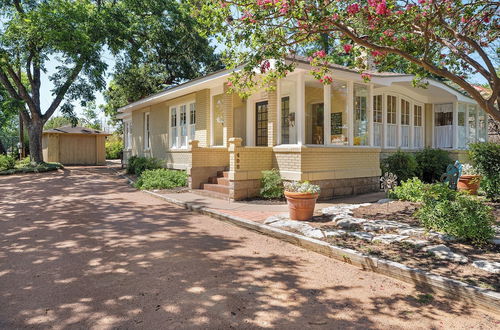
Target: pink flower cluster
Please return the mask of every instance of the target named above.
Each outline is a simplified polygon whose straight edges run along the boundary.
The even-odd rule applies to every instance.
[[[381,15],[389,15],[390,13],[390,11],[387,7],[386,0],[368,0],[368,3],[370,7],[375,8],[376,14]]]
[[[360,10],[360,7],[358,3],[353,3],[347,7],[347,10],[348,14],[353,15],[357,14]]]
[[[331,76],[327,75],[326,74],[323,78],[319,79],[320,82],[324,84],[331,84],[333,82],[333,78]]]
[[[319,50],[321,51],[316,51],[313,55],[313,57],[321,58],[325,58],[326,56],[326,51],[324,50]]]
[[[380,57],[386,55],[382,52],[377,50],[375,50],[371,52],[371,55],[374,57]]]
[[[264,60],[261,64],[260,69],[261,73],[265,73],[266,71],[270,69],[271,64],[270,64],[269,60]]]
[[[343,48],[345,52],[345,53],[349,53],[352,50],[353,46],[354,45],[349,44],[345,44],[344,43]]]
[[[362,79],[366,82],[370,81],[372,77],[372,75],[368,73],[362,73],[361,76]]]

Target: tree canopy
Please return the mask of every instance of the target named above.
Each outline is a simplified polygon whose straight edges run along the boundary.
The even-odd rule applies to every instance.
[[[20,111],[29,132],[30,152],[34,161],[42,163],[41,134],[44,123],[59,109],[63,114],[71,116],[78,101],[82,106],[95,99],[95,92],[105,88],[104,76],[107,67],[102,54],[109,54],[120,58],[125,68],[141,65],[148,62],[148,57],[154,56],[163,59],[165,66],[171,57],[187,58],[189,53],[199,50],[189,43],[189,35],[196,32],[180,29],[173,32],[169,28],[183,24],[177,20],[183,12],[184,4],[175,0],[33,0],[26,1],[15,0],[0,0],[0,82],[11,98],[24,104]],[[52,97],[43,109],[40,94],[43,74],[47,74],[47,64],[52,61],[58,63],[55,71],[51,72],[49,78],[53,84]],[[147,46],[150,41],[162,38],[172,38],[171,47],[155,54],[159,49]],[[185,64],[182,69],[189,74],[198,70],[198,65],[188,68]],[[199,65],[205,67],[204,61]]]
[[[339,61],[339,53],[345,64],[357,69],[365,80],[371,79],[368,56],[382,69],[401,64],[404,71],[417,75],[414,84],[424,87],[426,78],[432,75],[450,80],[464,90],[486,111],[496,119],[500,119],[499,103],[500,97],[500,78],[497,74],[499,51],[499,11],[500,5],[499,1],[423,0],[368,0],[364,1],[340,0],[190,0],[193,5],[193,13],[212,31],[219,33],[219,41],[226,46],[224,61],[230,67],[245,64],[245,70],[234,75],[232,82],[236,89],[244,90],[257,83],[255,67],[259,67],[266,79],[259,80],[264,83],[294,69],[294,65],[279,60],[298,53],[312,44],[323,45],[323,49],[319,49],[309,54],[311,63],[315,68],[315,76],[326,84],[332,81],[327,64]],[[481,75],[493,91],[489,97],[482,96],[470,81],[470,77],[475,74]],[[271,59],[278,60],[274,69],[268,64]],[[335,48],[334,52],[327,51],[326,47]]]

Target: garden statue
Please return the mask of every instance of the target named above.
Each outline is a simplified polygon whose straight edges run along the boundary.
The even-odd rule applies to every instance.
[[[458,160],[453,164],[448,165],[446,171],[447,172],[442,175],[440,180],[445,183],[449,184],[450,189],[456,190],[457,188],[458,181],[462,173],[462,165]]]

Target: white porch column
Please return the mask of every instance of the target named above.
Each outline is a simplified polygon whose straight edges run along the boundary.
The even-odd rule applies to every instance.
[[[414,136],[414,113],[415,103],[411,102],[410,105],[410,112],[409,131],[410,129],[409,136],[409,140],[410,138],[409,144],[409,148],[412,149],[413,149],[415,145]]]
[[[386,98],[387,98],[386,94],[382,94],[382,111],[383,131],[383,135],[382,133],[383,138],[381,143],[381,147],[383,148],[387,148],[387,102]]]
[[[348,145],[353,147],[354,141],[354,89],[354,85],[353,81],[348,81],[347,84],[347,111],[348,133]]]
[[[305,144],[305,80],[304,73],[300,72],[297,76],[296,87],[296,103],[297,101],[296,114],[297,142],[300,146],[301,145]]]
[[[331,142],[331,84],[326,84],[328,85],[324,85],[323,98],[324,96],[324,145],[329,145]]]
[[[396,119],[397,131],[396,148],[401,148],[402,139],[401,136],[401,97],[398,96],[397,98],[396,105]]]
[[[282,115],[282,111],[281,106],[282,108],[281,95],[281,81],[280,79],[275,83],[277,84],[276,88],[277,108],[277,137],[276,144],[279,145],[281,144],[281,134],[282,125],[281,121]]]
[[[470,141],[469,138],[470,134],[469,119],[469,108],[468,104],[465,104],[465,141],[466,141],[465,146],[467,148]]]
[[[367,108],[368,132],[368,143],[369,147],[374,145],[374,131],[373,110],[373,84],[370,83],[368,86]]]
[[[455,102],[453,104],[453,110],[452,115],[453,113],[452,130],[452,149],[458,149],[458,104],[459,103]]]

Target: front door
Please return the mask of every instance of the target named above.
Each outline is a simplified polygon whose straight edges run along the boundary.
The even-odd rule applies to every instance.
[[[268,137],[267,133],[268,125],[268,102],[266,101],[256,103],[256,146],[268,146]]]

